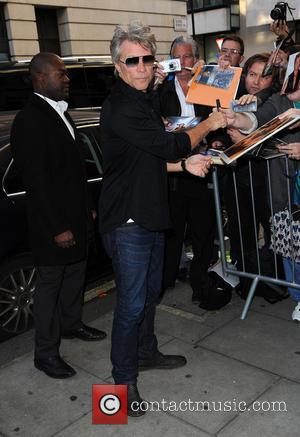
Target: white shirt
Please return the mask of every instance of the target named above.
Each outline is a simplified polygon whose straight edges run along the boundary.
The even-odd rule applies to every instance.
[[[175,89],[180,102],[181,108],[181,116],[190,116],[194,117],[195,115],[194,105],[186,102],[186,97],[184,93],[176,76],[175,77]]]
[[[47,97],[35,92],[35,94],[44,100],[57,112],[64,122],[65,123],[73,138],[75,141],[75,136],[73,127],[71,125],[67,119],[64,114],[68,107],[68,103],[62,100],[60,101],[55,101]]]

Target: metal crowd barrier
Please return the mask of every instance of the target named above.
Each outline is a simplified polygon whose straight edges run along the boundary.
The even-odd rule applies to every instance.
[[[254,241],[257,271],[247,271],[247,254],[245,251],[243,237],[243,224],[240,217],[239,190],[236,171],[238,170],[239,161],[236,166],[231,166],[226,168],[215,166],[213,172],[213,185],[215,201],[220,254],[224,276],[229,274],[252,280],[241,316],[243,321],[246,317],[251,304],[257,287],[260,282],[267,283],[270,287],[275,289],[279,286],[288,287],[294,287],[300,290],[300,284],[295,283],[295,258],[293,236],[292,221],[290,224],[290,235],[292,235],[292,283],[286,280],[278,275],[278,259],[273,249],[272,254],[274,265],[274,275],[266,275],[262,272],[261,263],[261,258],[258,234],[259,224],[257,220],[255,200],[255,191],[253,181],[253,165],[255,165],[251,157],[247,163],[249,174],[249,187],[251,195],[251,200],[248,213],[253,217],[255,243]],[[241,263],[242,267],[238,269],[227,261],[228,248],[225,245],[223,223],[223,214],[224,206],[221,199],[220,191],[219,172],[232,172],[232,181],[233,185],[236,210],[236,216],[238,224],[238,230],[240,245]],[[266,189],[267,193],[266,204],[269,208],[270,212],[270,229],[272,238],[275,238],[274,229],[274,187],[272,183],[271,158],[265,160],[266,174]],[[288,159],[285,155],[284,157],[277,157],[272,159],[283,159],[285,163],[286,177],[286,186],[288,202],[287,208],[292,218],[291,183],[292,176],[289,171]],[[225,188],[221,186],[221,189]]]

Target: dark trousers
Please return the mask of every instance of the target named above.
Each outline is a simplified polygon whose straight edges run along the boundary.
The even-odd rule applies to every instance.
[[[159,232],[151,232],[133,223],[125,224],[102,236],[104,246],[108,254],[112,258],[117,290],[117,301],[113,320],[111,357],[113,367],[112,374],[116,384],[133,384],[137,382],[138,368],[138,359],[152,359],[157,353],[157,341],[154,331],[154,323],[156,302],[161,291],[164,242],[164,234]]]
[[[207,270],[212,259],[214,239],[216,224],[213,190],[203,187],[199,187],[199,194],[195,197],[191,197],[180,192],[176,191],[170,191],[169,196],[170,211],[172,223],[172,230],[167,234],[166,244],[164,270],[164,288],[175,283],[178,271],[185,234],[186,226],[187,226],[192,239],[193,258],[190,268],[190,281],[193,291],[200,291],[201,288],[206,286],[207,276]]]
[[[59,348],[61,337],[61,333],[66,333],[80,328],[81,323],[84,284],[85,280],[86,260],[80,262],[68,265],[48,266],[37,266],[37,283],[35,292],[34,305],[35,341],[35,358],[42,359],[52,356],[59,355]]]

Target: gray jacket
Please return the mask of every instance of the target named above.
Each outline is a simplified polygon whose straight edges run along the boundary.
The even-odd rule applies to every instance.
[[[280,157],[278,158],[274,158],[269,161],[270,163],[271,189],[272,194],[273,212],[275,213],[283,209],[288,206],[288,179],[290,182],[290,189],[291,199],[293,202],[294,179],[293,177],[299,169],[299,161],[286,158],[287,157]],[[261,106],[259,108],[256,115],[259,127],[273,118],[291,108],[293,108],[293,103],[284,95],[274,94]],[[276,134],[276,137],[288,143],[300,142],[300,128],[292,129],[287,128]]]

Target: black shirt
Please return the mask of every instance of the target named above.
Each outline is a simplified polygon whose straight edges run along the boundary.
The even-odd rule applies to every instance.
[[[103,106],[101,113],[101,142],[103,154],[104,170],[103,185],[100,200],[99,209],[100,231],[104,233],[110,231],[131,219],[140,226],[152,231],[162,230],[170,227],[167,192],[167,176],[166,161],[175,161],[188,155],[192,151],[189,136],[185,133],[169,133],[165,131],[160,114],[158,97],[156,93],[139,91],[119,79]]]

